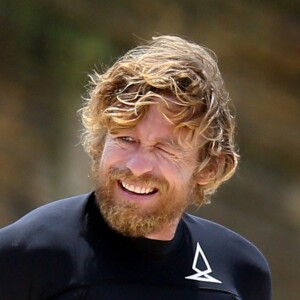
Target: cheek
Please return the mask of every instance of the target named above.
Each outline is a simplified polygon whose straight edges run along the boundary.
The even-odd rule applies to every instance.
[[[191,180],[192,176],[193,173],[191,169],[188,165],[182,164],[182,162],[159,160],[158,163],[159,168],[160,172],[170,184],[176,188],[180,186],[185,185]]]
[[[121,161],[124,157],[124,151],[112,143],[106,143],[104,146],[101,158],[100,159],[100,168],[104,168],[104,169],[108,168],[112,165],[117,164],[115,163],[120,163]]]

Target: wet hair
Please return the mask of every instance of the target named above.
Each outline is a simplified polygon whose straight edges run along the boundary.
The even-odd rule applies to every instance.
[[[123,128],[133,128],[147,112],[149,105],[153,104],[155,99],[160,98],[170,113],[163,115],[176,126],[176,130],[183,128],[188,128],[193,136],[201,136],[205,142],[199,148],[199,163],[197,172],[208,168],[213,169],[213,176],[208,184],[197,187],[199,196],[195,202],[199,204],[208,202],[208,196],[213,193],[220,184],[232,176],[236,168],[239,156],[236,150],[234,135],[235,122],[230,110],[232,104],[218,67],[216,58],[213,52],[204,47],[176,36],[162,35],[153,38],[144,44],[129,51],[121,57],[109,68],[101,74],[95,71],[90,77],[90,89],[84,107],[80,110],[84,127],[83,142],[84,148],[94,161],[99,160],[101,155],[105,136],[108,131],[113,132]],[[164,99],[167,92],[174,95],[171,102]]]

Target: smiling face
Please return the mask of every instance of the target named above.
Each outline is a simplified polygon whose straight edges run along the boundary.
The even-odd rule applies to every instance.
[[[132,129],[121,129],[117,132],[107,133],[101,158],[94,174],[97,184],[96,194],[101,212],[110,226],[125,235],[153,237],[161,239],[168,235],[171,237],[182,214],[191,201],[196,184],[195,170],[197,165],[199,142],[193,138],[188,137],[188,130],[179,132],[174,131],[175,126],[166,119],[158,107],[159,102],[150,105],[148,111],[141,121]]]

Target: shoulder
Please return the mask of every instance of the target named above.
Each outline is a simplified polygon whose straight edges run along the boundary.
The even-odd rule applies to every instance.
[[[242,299],[270,299],[271,279],[269,266],[264,256],[258,248],[248,240],[237,233],[217,223],[187,214],[184,214],[183,220],[187,227],[192,240],[194,244],[199,243],[212,262],[217,266],[221,277],[228,281],[228,285],[234,286],[238,294],[243,295]]]
[[[19,257],[25,252],[28,258],[28,254],[35,251],[48,248],[49,246],[59,248],[61,244],[66,244],[65,241],[72,238],[73,232],[76,232],[81,225],[81,221],[89,195],[84,195],[58,200],[40,207],[32,211],[14,223],[0,230],[0,258],[3,263],[4,257],[8,256],[12,257],[14,256]]]
[[[90,194],[81,195],[54,201],[35,209],[14,223],[0,230],[0,250],[6,247],[13,248],[25,247],[27,248],[36,244],[41,246],[44,244],[55,242],[56,244],[60,237],[66,236],[66,238],[70,232],[76,230],[80,225]]]
[[[89,195],[83,195],[55,201],[34,210],[16,222],[0,230],[0,269],[6,271],[0,273],[0,299],[24,299],[31,298],[35,299],[31,293],[38,295],[43,292],[45,283],[54,280],[51,276],[50,270],[55,274],[58,270],[61,278],[56,280],[60,282],[67,280],[72,272],[74,264],[70,249],[74,249],[74,244],[78,239],[74,238],[76,234],[79,235],[82,224],[82,220],[89,197]],[[36,286],[34,290],[29,289],[32,285]],[[38,296],[35,298],[42,298]]]
[[[77,222],[81,218],[88,200],[90,194],[83,194],[85,195],[76,196],[55,201],[35,209],[14,223],[0,230],[0,242],[4,239],[10,239],[12,245],[18,245],[22,240],[27,239],[28,242],[33,239],[36,234],[41,238],[46,231],[51,237],[51,233],[62,231],[61,229],[68,224]]]
[[[230,248],[231,251],[239,251],[243,250],[243,253],[248,251],[252,253],[255,252],[258,256],[262,256],[262,255],[258,248],[245,238],[239,234],[224,226],[214,222],[201,218],[188,214],[183,215],[183,219],[193,237],[197,239],[198,238],[204,241],[210,241],[211,244],[222,246]]]

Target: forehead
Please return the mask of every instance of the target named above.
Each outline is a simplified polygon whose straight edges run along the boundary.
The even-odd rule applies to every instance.
[[[167,143],[171,145],[179,145],[182,147],[194,147],[199,145],[199,142],[195,135],[193,130],[188,128],[185,126],[179,126],[182,124],[176,124],[173,120],[174,114],[178,113],[179,108],[175,101],[176,101],[175,95],[170,94],[162,96],[163,98],[158,97],[154,97],[152,104],[149,105],[147,112],[141,120],[140,120],[135,128],[138,132],[147,137],[147,139],[154,142],[157,140],[161,142]]]

